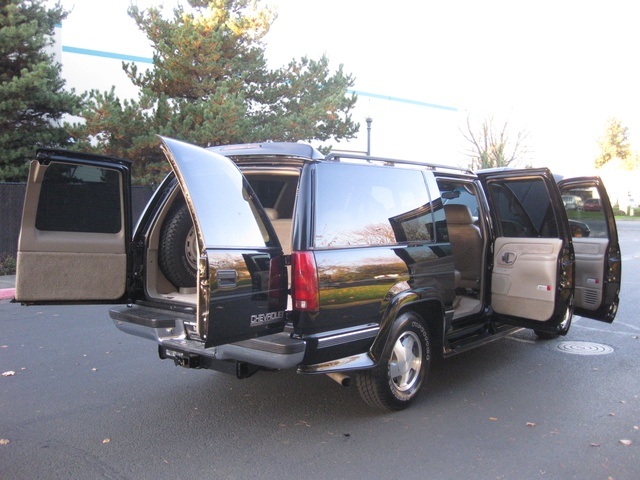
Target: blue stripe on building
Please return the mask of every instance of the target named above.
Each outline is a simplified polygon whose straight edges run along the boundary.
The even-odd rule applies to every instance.
[[[100,57],[114,59],[123,61],[153,64],[153,58],[135,56],[124,54],[66,46],[62,46],[62,52]],[[352,93],[362,97],[366,97],[408,104],[418,106],[445,110],[455,112],[459,110],[455,107],[447,106],[431,103],[374,93],[349,89],[347,93]]]
[[[136,62],[143,63],[152,64],[153,62],[152,58],[135,56],[110,52],[101,51],[67,46],[62,46],[62,52],[86,55],[120,60],[125,61]]]

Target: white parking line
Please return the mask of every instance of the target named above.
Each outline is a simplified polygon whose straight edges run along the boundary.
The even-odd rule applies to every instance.
[[[618,325],[622,325],[636,331],[639,331],[640,333],[640,327],[622,322],[618,321],[615,321],[615,324]]]
[[[512,336],[509,336],[505,337],[511,340],[516,341],[523,343],[534,344],[536,343],[536,342],[532,340],[523,339]]]
[[[638,336],[633,333],[634,332],[613,330],[604,328],[598,328],[585,326],[580,324],[576,325],[574,324],[571,328],[579,328],[594,331],[619,335],[630,336]],[[635,326],[627,325],[617,322],[621,325],[626,326],[635,330],[638,330]]]

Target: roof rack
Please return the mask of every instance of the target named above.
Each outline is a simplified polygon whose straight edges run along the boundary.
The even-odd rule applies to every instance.
[[[383,163],[387,165],[402,164],[419,166],[428,168],[432,170],[446,170],[460,173],[474,175],[471,170],[455,166],[410,160],[396,159],[381,157],[374,157],[374,156],[345,153],[331,152],[325,157],[325,161],[340,161],[340,159],[349,159],[362,160],[370,163],[377,162]]]

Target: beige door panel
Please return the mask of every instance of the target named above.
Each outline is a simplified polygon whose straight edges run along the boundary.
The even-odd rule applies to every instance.
[[[20,268],[16,277],[16,300],[21,301],[53,301],[62,299],[72,301],[78,301],[98,299],[107,300],[115,300],[120,298],[124,293],[126,281],[126,267],[127,259],[125,254],[50,252],[30,252],[18,251],[18,260]]]
[[[127,269],[126,243],[124,226],[117,233],[98,233],[40,230],[36,229],[36,220],[42,183],[47,166],[32,162],[26,194],[17,254],[18,266],[16,276],[16,299],[20,301],[51,301],[116,300],[122,297],[125,292]],[[124,225],[124,214],[119,222]]]
[[[561,239],[547,238],[516,238],[502,237],[495,240],[494,257],[494,269],[492,273],[492,306],[495,312],[500,314],[542,321],[550,319],[555,307],[555,299],[558,259],[562,244]]]
[[[127,257],[125,252],[124,231],[113,234],[97,233],[45,232],[35,229],[35,215],[30,217],[25,213],[18,246],[18,266],[16,280],[16,299],[20,301],[52,301],[61,299],[75,301],[98,299],[116,300],[124,294],[126,279]]]
[[[604,259],[609,245],[609,240],[605,238],[574,238],[573,241],[576,261],[575,274],[575,294],[574,303],[576,307],[588,310],[596,310],[602,304],[604,271],[605,265]]]

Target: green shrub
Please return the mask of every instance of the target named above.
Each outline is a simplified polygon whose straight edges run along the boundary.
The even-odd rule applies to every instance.
[[[16,271],[16,261],[14,257],[7,253],[0,253],[0,275],[14,275]]]

